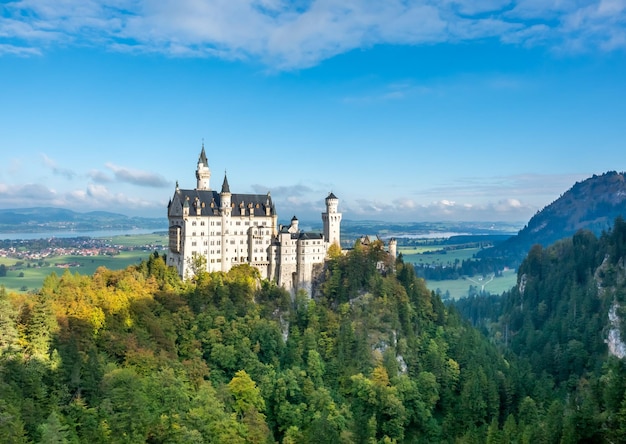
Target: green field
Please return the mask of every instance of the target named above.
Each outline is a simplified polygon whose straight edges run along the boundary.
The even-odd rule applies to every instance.
[[[73,273],[77,273],[87,275],[92,275],[98,267],[103,266],[112,270],[122,269],[134,264],[138,264],[143,260],[148,258],[151,253],[147,251],[126,251],[114,256],[60,256],[47,258],[45,262],[50,264],[49,266],[39,267],[27,267],[26,262],[23,268],[16,270],[8,270],[6,277],[0,277],[0,285],[5,287],[9,291],[21,292],[36,290],[40,288],[46,276],[54,272],[59,276],[68,270]],[[16,264],[16,259],[10,258],[0,258],[0,263],[5,264],[7,267]],[[79,265],[66,268],[57,267],[57,264],[66,264],[68,263],[74,263]],[[24,277],[19,277],[22,272]]]
[[[432,291],[437,291],[443,296],[447,291],[452,299],[457,299],[463,297],[468,296],[470,285],[481,290],[487,291],[492,294],[500,294],[516,285],[517,277],[515,270],[508,270],[503,272],[503,276],[494,279],[490,281],[490,276],[485,279],[481,277],[466,278],[455,280],[429,281],[426,282],[428,288]],[[470,259],[481,249],[477,247],[453,249],[442,251],[443,246],[430,245],[421,247],[399,247],[398,250],[403,256],[405,263],[423,264],[444,265],[453,265],[457,260],[460,261]]]
[[[139,235],[124,235],[102,238],[108,240],[112,243],[110,244],[129,247],[141,247],[151,245],[155,247],[155,249],[159,249],[167,245],[168,239],[166,234],[143,234]]]
[[[489,282],[489,277],[480,282],[477,277],[472,278],[475,282],[465,279],[434,281],[425,281],[429,290],[438,292],[443,297],[448,291],[451,299],[457,299],[468,296],[470,285],[481,290],[497,295],[509,290],[517,284],[517,275],[515,270],[505,270],[502,277],[498,277]]]
[[[397,252],[402,253],[404,261],[408,263],[423,264],[438,264],[443,265],[450,264],[454,264],[455,260],[461,261],[472,258],[480,249],[479,247],[457,249],[453,249],[442,251],[442,246],[425,246],[421,247],[399,247]]]
[[[28,268],[28,261],[24,261],[24,266],[14,270],[8,270],[6,277],[0,277],[0,286],[4,286],[8,291],[19,292],[27,292],[39,290],[45,277],[54,272],[59,276],[68,270],[73,273],[77,273],[85,275],[92,275],[98,267],[102,266],[112,270],[124,269],[130,265],[138,264],[143,260],[147,259],[152,252],[157,251],[161,252],[167,241],[167,236],[163,234],[142,234],[140,235],[123,235],[108,238],[104,238],[113,245],[138,248],[134,251],[122,251],[119,255],[111,256],[104,255],[92,256],[57,256],[44,259],[46,266],[40,267],[35,265],[40,261],[31,261]],[[10,268],[21,259],[11,258],[0,258],[0,263]],[[78,264],[68,268],[61,268],[56,265],[67,263]]]

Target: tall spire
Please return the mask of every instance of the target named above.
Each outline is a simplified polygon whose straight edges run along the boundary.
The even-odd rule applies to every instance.
[[[200,155],[198,161],[196,173],[197,183],[196,189],[201,190],[210,190],[210,179],[211,173],[209,168],[205,150],[204,145],[204,139],[202,142],[202,147]]]
[[[230,193],[230,189],[229,184],[227,178],[226,172],[225,170],[224,180],[222,186],[221,193]]]
[[[202,146],[201,153],[199,157],[198,163],[202,163],[204,166],[208,167],[208,162],[205,151],[204,144],[204,139],[202,139]]]

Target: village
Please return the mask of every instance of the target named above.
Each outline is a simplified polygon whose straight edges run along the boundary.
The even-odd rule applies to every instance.
[[[59,237],[52,237],[44,239],[34,239],[0,240],[0,258],[15,259],[18,267],[27,263],[32,267],[41,267],[48,266],[46,260],[56,257],[64,256],[69,257],[86,257],[105,256],[114,257],[123,252],[142,251],[150,252],[162,249],[162,243],[149,242],[139,245],[132,245],[115,241],[110,238],[93,238],[84,236],[67,238]],[[79,266],[77,262],[58,263],[54,264],[58,268],[68,268],[74,266]]]

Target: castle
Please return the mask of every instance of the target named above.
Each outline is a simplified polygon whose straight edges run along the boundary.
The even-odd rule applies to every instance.
[[[209,272],[220,271],[227,272],[235,265],[248,264],[258,269],[262,278],[271,280],[290,291],[301,289],[310,290],[314,271],[323,265],[329,247],[333,244],[340,245],[340,227],[342,216],[338,211],[338,199],[332,192],[325,198],[326,212],[322,213],[323,232],[304,232],[299,229],[298,219],[294,216],[288,226],[278,225],[278,216],[270,194],[232,194],[225,174],[220,193],[209,188],[211,173],[203,145],[196,168],[196,189],[182,189],[176,184],[175,192],[168,205],[169,237],[169,251],[167,255],[167,264],[176,268],[182,278],[192,278],[199,263]]]

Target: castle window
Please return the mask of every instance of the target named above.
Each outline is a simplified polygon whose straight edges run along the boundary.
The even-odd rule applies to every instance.
[[[192,232],[192,236],[196,236],[196,232],[194,232],[196,231]]]
[[[196,226],[196,221],[192,221],[192,226]]]
[[[201,221],[200,224],[202,226],[206,225],[205,224],[205,221]]]

